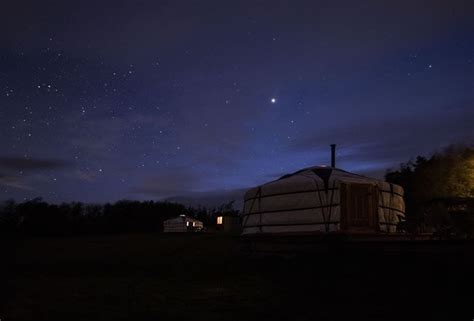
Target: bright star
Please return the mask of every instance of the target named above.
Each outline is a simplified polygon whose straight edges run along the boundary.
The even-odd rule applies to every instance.
[[[271,98],[271,103],[276,103],[276,98]]]

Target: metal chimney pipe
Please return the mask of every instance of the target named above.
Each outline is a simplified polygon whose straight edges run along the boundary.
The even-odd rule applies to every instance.
[[[333,167],[333,169],[336,165],[336,144],[332,144],[330,145],[331,147],[331,167]]]

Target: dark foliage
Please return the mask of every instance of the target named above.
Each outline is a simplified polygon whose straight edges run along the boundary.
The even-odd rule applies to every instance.
[[[205,225],[213,224],[212,212],[202,207],[196,208],[189,208],[177,203],[147,201],[143,202],[123,200],[113,204],[97,205],[77,203],[50,204],[39,198],[16,204],[12,199],[0,204],[0,234],[14,234],[36,236],[60,236],[94,234],[142,232],[161,232],[163,228],[163,221],[184,213],[203,221]]]
[[[407,214],[407,227],[410,232],[425,231],[427,227],[439,232],[451,228],[459,222],[461,215],[468,218],[473,215],[471,203],[474,196],[474,149],[470,147],[451,146],[443,151],[435,154],[429,158],[418,156],[416,160],[401,164],[399,170],[389,171],[385,174],[386,181],[400,185],[404,188]],[[460,212],[459,208],[464,208]]]

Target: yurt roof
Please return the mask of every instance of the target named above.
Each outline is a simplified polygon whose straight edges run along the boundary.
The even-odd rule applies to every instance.
[[[183,214],[182,215],[172,218],[169,219],[164,221],[165,222],[182,221],[199,222],[203,223],[202,222],[198,220]]]
[[[391,190],[396,193],[403,194],[403,189],[397,185],[388,183],[382,180],[368,177],[343,170],[338,168],[322,166],[313,166],[311,167],[305,168],[289,174],[284,175],[278,179],[253,188],[247,191],[245,198],[254,197],[257,191],[263,189],[262,193],[283,193],[290,190],[299,190],[314,189],[316,184],[318,185],[318,189],[327,189],[332,187],[337,182],[377,185],[387,190]]]
[[[284,175],[277,180],[279,180],[287,178],[296,175],[306,173],[313,173],[321,177],[323,177],[331,175],[339,175],[352,176],[365,179],[371,180],[375,180],[375,179],[364,176],[346,171],[341,169],[327,166],[312,166],[297,171],[289,174]]]

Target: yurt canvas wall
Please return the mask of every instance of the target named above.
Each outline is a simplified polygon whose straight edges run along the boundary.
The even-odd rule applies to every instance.
[[[181,215],[175,218],[169,219],[163,222],[164,232],[188,232],[201,231],[203,228],[203,223],[200,221],[192,218],[185,215]]]
[[[243,229],[243,234],[272,233],[307,233],[318,232],[327,233],[339,231],[356,232],[377,232],[394,233],[398,224],[404,217],[403,189],[399,186],[332,168],[328,167],[311,167],[283,177],[278,180],[259,186],[248,191],[245,195]]]

